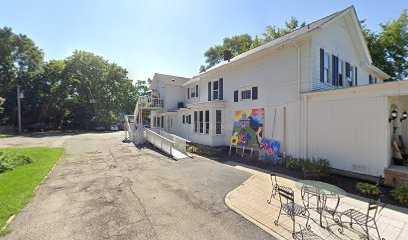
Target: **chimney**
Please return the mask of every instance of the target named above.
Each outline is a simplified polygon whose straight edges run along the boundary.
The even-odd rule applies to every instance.
[[[224,61],[226,61],[230,62],[231,56],[231,51],[229,50],[224,50]]]

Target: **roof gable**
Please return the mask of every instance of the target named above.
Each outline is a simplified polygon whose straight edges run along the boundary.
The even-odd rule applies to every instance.
[[[233,65],[241,60],[255,55],[262,51],[273,48],[277,47],[287,42],[292,41],[312,32],[317,29],[326,27],[343,17],[349,17],[352,23],[352,27],[355,31],[355,34],[358,45],[361,50],[361,52],[366,60],[367,67],[381,75],[385,78],[391,77],[372,65],[372,61],[371,56],[360,25],[354,6],[352,6],[343,10],[330,15],[326,17],[306,25],[306,26],[293,31],[285,35],[275,39],[267,43],[243,53],[229,60],[229,62],[223,61],[206,70],[206,71],[198,75],[185,84],[188,84],[195,79],[205,75],[218,69]]]

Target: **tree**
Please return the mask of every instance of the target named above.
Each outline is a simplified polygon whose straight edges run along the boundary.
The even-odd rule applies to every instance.
[[[262,41],[258,36],[257,34],[252,42],[251,49],[255,48],[262,45],[263,44]]]
[[[285,21],[285,26],[284,28],[280,28],[276,26],[273,26],[269,25],[265,28],[265,32],[263,34],[262,32],[263,39],[263,43],[266,43],[280,37],[289,33],[301,27],[307,26],[305,22],[300,23],[300,22],[297,18],[293,17],[292,17],[290,21]]]
[[[201,65],[199,69],[199,73],[205,72],[206,71],[206,67],[203,65]]]
[[[222,61],[223,57],[223,52],[224,50],[221,45],[217,45],[213,47],[210,47],[204,54],[204,55],[206,58],[205,62],[207,63],[206,69],[207,69],[213,66]]]
[[[6,123],[11,124],[17,122],[16,89],[16,85],[20,85],[27,97],[36,96],[32,89],[36,86],[34,75],[39,71],[40,71],[43,63],[43,53],[41,49],[37,47],[33,41],[25,35],[13,33],[11,28],[5,27],[0,29],[0,95],[6,98],[7,100],[3,107],[5,109],[3,113],[0,117],[0,121],[7,118]],[[23,108],[23,115],[26,114],[26,108]]]
[[[362,28],[374,65],[390,75],[393,79],[398,80],[403,79],[408,76],[408,17],[407,10],[404,10],[398,19],[388,22],[385,24],[380,24],[381,30],[379,33],[374,32],[367,28],[365,24],[365,20],[360,21]]]
[[[300,27],[303,27],[307,24],[304,22],[300,23],[299,19],[292,17],[290,21],[285,21],[285,27],[281,28],[274,26],[268,25],[266,28],[264,33],[262,33],[263,39],[259,38],[257,34],[253,40],[249,34],[244,34],[238,35],[223,39],[223,44],[214,46],[209,48],[204,54],[206,60],[207,66],[201,65],[198,72],[202,73],[207,69],[223,61],[223,56],[224,50],[230,50],[233,57],[252,49],[261,46],[261,45],[286,34]]]
[[[233,57],[238,55],[251,49],[252,45],[252,37],[248,34],[235,35],[237,36],[228,37],[223,39],[223,44],[214,46],[209,48],[204,54],[206,58],[205,62],[209,64],[205,67],[207,69],[222,61],[224,56],[224,50],[230,50]],[[200,66],[200,73],[203,69]]]

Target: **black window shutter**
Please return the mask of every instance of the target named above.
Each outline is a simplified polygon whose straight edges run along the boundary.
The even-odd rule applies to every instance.
[[[320,82],[322,82],[323,84],[324,80],[324,50],[322,49],[320,49]]]
[[[187,91],[188,99],[190,99],[190,88],[188,86]]]
[[[196,97],[199,97],[199,92],[198,89],[199,91],[198,87],[199,88],[197,84],[196,87]]]
[[[258,87],[252,87],[252,100],[254,100],[258,99]]]
[[[220,78],[219,81],[219,100],[223,100],[223,78]]]
[[[211,101],[211,82],[208,82],[208,101]]]
[[[235,91],[234,92],[234,102],[238,102],[238,90],[237,90]]]
[[[358,78],[357,67],[355,67],[355,84],[353,85],[357,86],[358,84]]]
[[[182,115],[182,122],[184,125],[185,121],[185,115]]]
[[[372,76],[373,75],[369,74],[369,84],[372,84]]]

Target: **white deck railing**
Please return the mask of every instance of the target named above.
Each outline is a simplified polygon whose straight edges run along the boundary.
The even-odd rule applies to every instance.
[[[158,128],[154,129],[153,130],[153,131],[164,137],[173,141],[174,143],[173,147],[177,150],[182,153],[187,154],[187,143],[190,142],[190,141],[173,134],[167,132],[161,129],[156,129]]]
[[[149,129],[145,129],[145,136],[146,140],[158,148],[170,155],[172,155],[173,145],[174,147],[175,142]]]
[[[125,130],[125,140],[128,140],[133,141],[133,136],[135,128],[134,119],[134,115],[125,115],[125,122],[124,126]],[[133,123],[132,121],[133,119]]]
[[[141,108],[163,108],[164,106],[164,100],[160,98],[144,97],[146,98],[141,98]]]

